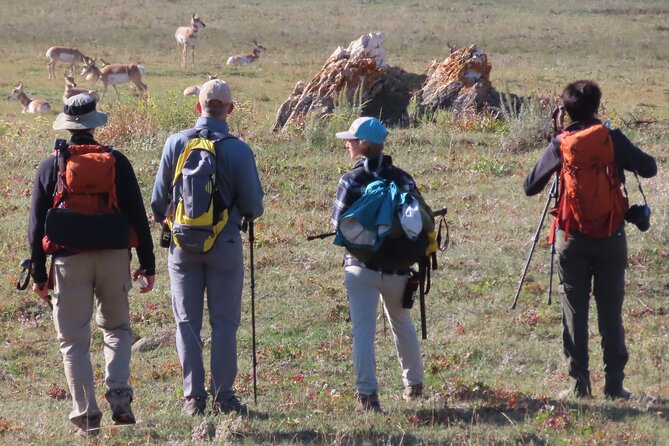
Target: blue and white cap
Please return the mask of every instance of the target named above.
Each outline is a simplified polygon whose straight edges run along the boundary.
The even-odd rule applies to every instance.
[[[378,119],[370,117],[360,117],[355,120],[347,131],[343,132],[337,132],[336,137],[340,139],[349,140],[357,139],[366,141],[377,144],[383,144],[389,132],[385,127]]]

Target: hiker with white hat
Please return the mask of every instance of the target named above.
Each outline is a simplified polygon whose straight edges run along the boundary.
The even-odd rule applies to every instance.
[[[29,238],[34,291],[44,300],[53,304],[53,317],[72,401],[72,409],[69,415],[79,434],[94,435],[98,433],[102,416],[95,395],[95,385],[90,353],[91,335],[90,320],[96,310],[96,324],[103,331],[104,340],[106,399],[110,406],[114,424],[135,424],[135,418],[131,408],[133,390],[129,382],[132,337],[128,297],[133,278],[142,280],[141,293],[151,291],[154,282],[155,264],[152,239],[140,189],[131,163],[121,152],[99,144],[94,138],[95,129],[107,123],[107,114],[97,111],[95,100],[86,94],[79,94],[67,99],[63,111],[55,118],[53,129],[70,131],[70,141],[57,139],[54,151],[38,166],[33,187],[29,226]],[[130,277],[131,246],[136,248],[140,266]],[[51,274],[47,274],[46,255],[52,255]],[[53,288],[53,299],[49,295],[49,288]]]

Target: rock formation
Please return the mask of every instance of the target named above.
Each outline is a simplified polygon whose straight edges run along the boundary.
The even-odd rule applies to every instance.
[[[499,94],[495,91],[489,78],[492,67],[486,54],[477,49],[474,44],[469,47],[453,51],[442,63],[435,61],[429,66],[426,73],[427,77],[416,97],[419,106],[422,111],[433,111],[437,109],[453,109],[459,112],[469,110],[480,112],[490,108],[499,108],[500,103]]]
[[[320,116],[333,112],[337,100],[342,99],[348,100],[350,104],[367,102],[374,98],[382,88],[382,81],[388,69],[385,60],[384,36],[380,33],[369,33],[352,42],[346,49],[338,47],[325,63],[317,75],[309,83],[298,82],[293,92],[278,110],[275,121],[274,130],[285,129],[287,125],[292,124],[303,125],[308,113],[315,113]]]

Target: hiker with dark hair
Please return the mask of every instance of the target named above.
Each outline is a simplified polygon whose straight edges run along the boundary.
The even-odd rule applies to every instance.
[[[380,296],[383,303],[384,311],[389,321],[402,371],[402,378],[404,387],[403,398],[408,401],[413,401],[422,395],[424,376],[418,339],[409,308],[403,308],[403,296],[409,273],[409,268],[388,269],[359,261],[347,251],[344,258],[345,280],[352,326],[354,367],[356,375],[357,399],[357,411],[382,412],[378,396],[375,354],[376,313]],[[406,172],[393,165],[391,156],[383,154],[384,144],[388,131],[376,118],[363,117],[355,120],[346,132],[337,132],[336,137],[346,141],[345,146],[350,157],[354,162],[354,167],[342,176],[339,182],[331,218],[332,225],[336,230],[341,215],[362,197],[368,184],[380,178],[393,180],[401,191],[413,191],[416,187],[413,178]]]
[[[242,217],[251,221],[263,215],[263,190],[259,179],[253,152],[247,144],[229,133],[227,117],[235,109],[231,91],[226,81],[215,79],[205,83],[200,90],[198,108],[201,113],[194,128],[175,133],[166,140],[154,186],[151,203],[154,217],[157,222],[167,222],[172,231],[168,259],[173,311],[177,327],[176,344],[183,375],[184,402],[181,413],[188,415],[201,415],[205,413],[208,391],[212,396],[212,412],[246,412],[246,405],[239,400],[233,388],[237,372],[237,333],[241,318],[241,303],[244,272],[241,234]],[[207,393],[203,360],[203,344],[201,333],[205,291],[211,328],[211,380]],[[213,203],[208,215],[211,225],[207,231],[194,230],[183,215],[196,210],[199,204]],[[198,239],[197,232],[208,235],[206,239]],[[198,199],[197,194],[206,194],[207,199]]]
[[[627,202],[619,187],[625,181],[624,170],[636,173],[645,178],[653,177],[657,171],[655,159],[630,142],[620,130],[608,130],[596,117],[601,97],[601,91],[595,82],[583,80],[568,84],[562,95],[563,106],[572,122],[554,138],[525,180],[524,189],[527,196],[539,194],[554,174],[559,173],[560,196],[550,237],[555,237],[563,312],[563,347],[574,386],[559,395],[564,398],[569,396],[582,397],[591,396],[591,389],[588,346],[588,319],[590,292],[595,296],[605,372],[604,395],[608,398],[629,399],[630,393],[623,385],[625,366],[628,360],[628,352],[625,345],[622,311],[627,260],[627,245],[624,224]]]
[[[46,260],[47,254],[52,254],[53,317],[72,401],[72,408],[69,417],[81,434],[94,435],[98,433],[102,414],[97,404],[90,352],[91,335],[90,322],[93,312],[97,311],[95,319],[104,336],[106,399],[111,408],[113,421],[117,424],[135,424],[135,419],[131,409],[133,390],[129,382],[132,337],[128,297],[132,284],[130,269],[131,256],[129,246],[135,246],[140,265],[132,276],[143,281],[140,292],[147,293],[154,285],[155,263],[151,234],[141,193],[132,165],[120,151],[99,144],[94,138],[94,129],[107,123],[107,114],[96,111],[95,100],[85,93],[67,99],[63,112],[55,118],[53,130],[68,130],[72,136],[69,142],[61,140],[52,154],[38,165],[33,188],[29,225],[29,237],[34,284],[33,289],[44,301],[50,301]],[[103,231],[88,223],[90,218],[112,219],[111,229]],[[59,215],[66,215],[66,223],[59,223]],[[67,243],[57,240],[64,236],[73,240]],[[111,239],[116,245],[110,249]]]

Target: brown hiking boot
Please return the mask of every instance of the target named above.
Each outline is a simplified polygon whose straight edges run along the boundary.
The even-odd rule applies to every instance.
[[[404,387],[403,395],[402,396],[405,401],[411,402],[415,401],[423,395],[423,383],[418,383],[413,385],[408,385]]]
[[[71,422],[77,426],[76,436],[90,437],[99,435],[100,431],[100,427],[102,415],[101,412],[93,415],[82,415],[78,417],[71,419]]]
[[[136,421],[134,415],[131,409],[131,404],[133,400],[132,393],[126,389],[111,389],[106,392],[105,397],[106,400],[109,404],[112,411],[112,419],[116,425],[136,424]]]
[[[382,413],[382,410],[379,401],[377,392],[371,395],[358,394],[357,399],[356,412],[369,412]]]
[[[193,397],[186,397],[181,411],[182,415],[195,416],[203,415],[206,407],[206,397],[200,396]]]

